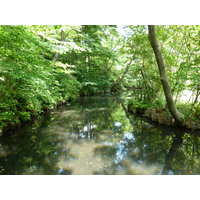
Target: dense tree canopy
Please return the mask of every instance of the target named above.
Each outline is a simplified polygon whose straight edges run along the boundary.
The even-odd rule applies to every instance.
[[[22,26],[0,25],[0,132],[2,132],[3,128],[9,125],[13,126],[22,122],[28,120],[46,110],[51,109],[62,103],[74,100],[80,95],[91,95],[126,91],[134,100],[138,104],[148,106],[165,106],[166,104],[155,57],[148,38],[148,26],[134,25],[125,26],[103,25],[58,25]],[[200,60],[199,56],[200,50],[200,26],[161,26],[157,26],[156,33],[166,65],[166,69],[174,101],[181,109],[186,118],[199,118],[200,109],[199,107],[200,85],[199,77],[200,69]],[[184,99],[185,93],[188,98]]]

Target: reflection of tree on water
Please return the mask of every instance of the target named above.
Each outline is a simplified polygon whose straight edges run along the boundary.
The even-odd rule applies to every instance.
[[[180,134],[176,134],[174,138],[173,137],[173,142],[171,147],[169,151],[166,156],[164,166],[162,173],[162,175],[173,174],[173,172],[171,171],[169,171],[173,169],[173,159],[177,150],[183,143],[183,133]]]
[[[199,136],[193,133],[189,134],[182,130],[180,130],[176,133],[175,131],[172,144],[167,154],[166,153],[165,161],[162,173],[163,175],[166,174],[200,174],[200,170],[199,165],[200,167],[199,145]]]
[[[6,149],[6,156],[0,156],[0,165],[4,169],[0,170],[0,174],[5,174],[3,175],[10,174],[41,174],[57,174],[58,168],[56,164],[59,160],[59,158],[63,155],[67,157],[69,150],[61,147],[63,141],[54,134],[47,131],[43,128],[51,124],[51,118],[47,118],[38,121],[31,126],[28,124],[24,127],[22,133],[20,130],[15,133],[10,132],[10,134],[7,134],[4,138],[0,138],[2,148]],[[70,170],[62,173],[65,174],[71,174]]]
[[[82,103],[69,107],[63,107],[52,113],[47,118],[24,129],[12,137],[8,137],[0,138],[1,144],[0,151],[0,174],[78,174],[81,167],[85,169],[81,172],[92,174],[200,174],[199,163],[200,165],[199,154],[199,148],[200,138],[198,133],[184,129],[180,129],[158,125],[141,116],[133,115],[129,116],[124,105],[117,101],[113,98],[108,100],[95,98],[84,98]],[[2,147],[4,151],[1,151]]]
[[[164,166],[162,171],[158,174],[200,174],[200,168],[199,170],[200,163],[199,148],[200,138],[200,134],[198,130],[194,131],[181,128],[170,127],[159,125],[155,122],[153,122],[147,118],[143,117],[140,115],[129,115],[124,105],[122,103],[121,105],[127,117],[134,128],[139,131],[139,134],[136,133],[134,134],[138,144],[143,142],[147,147],[145,152],[147,155],[148,160],[154,157],[155,161],[157,155],[157,161],[161,163],[164,162]],[[138,148],[141,150],[142,145]],[[138,120],[142,122],[138,123]],[[164,149],[169,151],[163,151]],[[143,134],[140,133],[143,132]]]

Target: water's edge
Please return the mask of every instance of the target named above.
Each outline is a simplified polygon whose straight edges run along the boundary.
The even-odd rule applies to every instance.
[[[139,115],[128,115],[125,109],[124,100],[113,96],[98,96],[94,97],[83,97],[79,99],[70,106],[62,106],[50,113],[48,113],[41,119],[32,124],[26,124],[21,129],[4,136],[0,137],[0,174],[73,174],[113,174],[117,175],[122,174],[200,174],[199,164],[200,164],[198,143],[200,139],[199,132],[189,132],[185,129],[176,128],[163,126],[156,123],[151,123],[145,118]]]

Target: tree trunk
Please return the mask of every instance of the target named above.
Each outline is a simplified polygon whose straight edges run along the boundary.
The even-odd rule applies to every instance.
[[[155,31],[155,27],[154,25],[150,25],[148,26],[149,32],[149,39],[153,50],[155,55],[159,70],[160,77],[162,85],[167,103],[168,108],[170,112],[174,118],[178,125],[183,126],[184,124],[184,115],[178,111],[175,104],[173,99],[171,90],[170,86],[166,72],[166,69],[159,43],[158,43]]]
[[[66,36],[63,30],[61,30],[61,40],[62,42],[66,40],[64,39],[66,39],[67,35]],[[56,62],[59,56],[59,53],[56,53],[54,56],[52,61],[55,62]]]
[[[193,106],[196,106],[194,105],[198,102],[198,98],[200,94],[200,84],[198,85],[197,86],[197,90],[195,98],[193,102]]]
[[[126,66],[126,67],[123,73],[120,77],[118,81],[119,82],[121,82],[124,78],[126,74],[127,74],[131,64],[133,62],[133,58]]]
[[[132,58],[129,63],[128,62],[124,71],[121,75],[119,79],[114,82],[111,87],[111,88],[115,88],[115,86],[116,86],[124,79],[126,74],[127,74],[131,64],[133,62],[133,58]]]

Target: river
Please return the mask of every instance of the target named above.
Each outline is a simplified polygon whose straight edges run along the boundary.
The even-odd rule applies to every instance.
[[[129,115],[126,110],[125,100],[118,97],[110,96],[99,96],[95,97],[82,97],[70,105],[63,105],[54,111],[47,113],[39,120],[37,120],[33,123],[28,123],[18,130],[12,131],[0,137],[0,174],[5,175],[99,175],[159,175],[164,174],[173,175],[177,174],[184,175],[195,175],[200,174],[200,158],[199,154],[200,134],[198,131],[195,132],[184,129],[162,126],[152,122],[141,116],[135,115]]]

